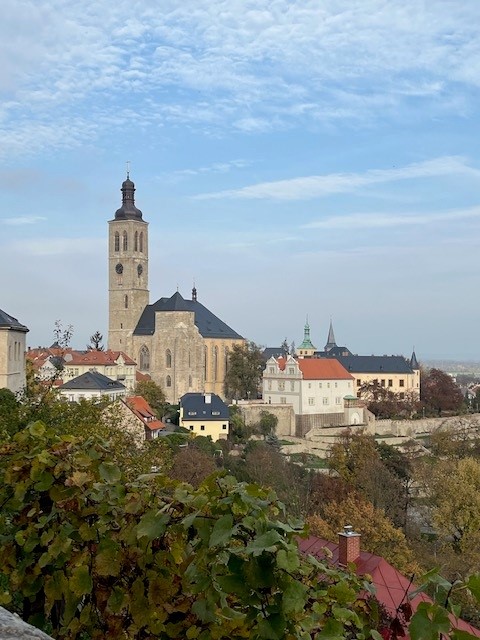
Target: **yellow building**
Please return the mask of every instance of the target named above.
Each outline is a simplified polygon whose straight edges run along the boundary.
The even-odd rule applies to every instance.
[[[213,441],[227,438],[229,430],[229,411],[228,407],[221,399],[218,395],[210,393],[188,393],[183,396],[180,401],[180,412],[179,425],[187,429],[195,435],[210,436]]]
[[[376,382],[382,387],[398,395],[399,399],[418,399],[420,395],[420,368],[414,351],[410,360],[402,356],[364,356],[352,355],[344,357],[336,356],[336,358],[355,379],[355,388],[358,397],[361,387]]]

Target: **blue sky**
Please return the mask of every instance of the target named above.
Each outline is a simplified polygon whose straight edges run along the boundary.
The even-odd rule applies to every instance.
[[[332,316],[338,342],[358,354],[410,353],[414,345],[419,358],[479,358],[480,154],[480,8],[478,0],[206,0],[95,0],[3,0],[0,28],[0,177],[3,193],[0,217],[1,308],[29,326],[28,344],[51,344],[55,320],[74,325],[73,346],[82,348],[96,329],[107,335],[106,223],[118,209],[127,160],[137,189],[136,203],[150,224],[150,301],[179,291],[188,298],[194,280],[200,301],[244,336],[262,344],[277,345],[286,337],[300,343],[307,313],[313,342],[323,348]]]

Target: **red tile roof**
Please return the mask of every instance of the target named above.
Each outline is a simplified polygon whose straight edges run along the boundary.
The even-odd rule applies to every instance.
[[[152,431],[165,428],[166,426],[162,421],[157,418],[153,410],[145,399],[141,396],[131,396],[126,399],[126,403],[135,415],[144,423],[146,427]]]
[[[123,352],[119,351],[106,350],[106,351],[89,350],[84,352],[75,351],[71,351],[64,357],[67,365],[83,365],[94,364],[108,366],[113,366],[117,365],[117,360],[122,357],[126,365],[136,365],[136,362]]]
[[[138,371],[136,371],[136,381],[139,382],[143,381],[147,381],[151,380],[151,376],[148,374],[144,374]]]
[[[381,557],[367,552],[361,552],[355,563],[359,575],[370,575],[376,590],[376,597],[385,607],[389,614],[394,618],[400,604],[405,601],[405,594],[415,592],[418,587]],[[332,556],[330,562],[335,565],[339,564],[338,551],[339,545],[311,535],[308,539],[299,539],[299,548],[302,553],[311,555],[320,560],[326,560],[325,547],[331,552]],[[480,637],[480,631],[465,621],[451,616],[452,623],[458,630],[467,631],[476,637]],[[422,600],[431,603],[432,601],[427,595],[421,592],[409,601],[414,612]]]
[[[353,380],[353,376],[335,359],[319,358],[298,358],[297,362],[305,380]],[[286,362],[285,358],[278,358],[277,361],[281,370],[285,370]]]

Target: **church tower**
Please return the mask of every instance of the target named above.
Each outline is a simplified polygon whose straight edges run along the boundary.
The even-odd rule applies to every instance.
[[[116,211],[114,219],[109,222],[109,247],[108,251],[109,289],[109,316],[108,349],[121,350],[132,356],[133,345],[132,334],[142,313],[149,302],[148,277],[148,223],[143,220],[142,213],[135,205],[134,197],[135,187],[127,171],[127,178],[122,184],[122,206]]]

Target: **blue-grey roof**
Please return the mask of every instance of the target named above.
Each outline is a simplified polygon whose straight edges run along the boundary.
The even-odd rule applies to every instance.
[[[98,372],[94,371],[90,371],[76,377],[60,386],[59,389],[64,390],[77,390],[112,391],[125,389],[125,386],[120,382],[113,380]]]
[[[196,300],[185,300],[178,291],[170,298],[161,298],[153,304],[146,306],[142,314],[134,331],[134,335],[153,335],[155,332],[155,312],[184,311],[193,312],[195,316],[194,322],[203,338],[218,338],[243,339],[241,335],[237,333],[200,303]]]
[[[262,354],[262,358],[265,362],[267,361],[272,357],[278,358],[279,357],[285,357],[285,349],[281,346],[277,347],[267,347],[263,350]]]
[[[10,315],[0,309],[0,328],[5,328],[17,331],[25,332],[29,331],[27,327],[21,324],[17,319]]]
[[[345,357],[337,356],[336,358],[344,367],[348,371],[356,373],[373,373],[377,374],[384,373],[399,373],[412,374],[412,369],[408,361],[402,356],[373,356],[364,356],[353,355]]]
[[[220,420],[229,420],[229,410],[227,405],[223,402],[219,396],[215,394],[191,393],[186,393],[180,400],[180,404],[183,408],[183,420],[191,421]],[[206,396],[210,396],[211,402],[205,402]]]

